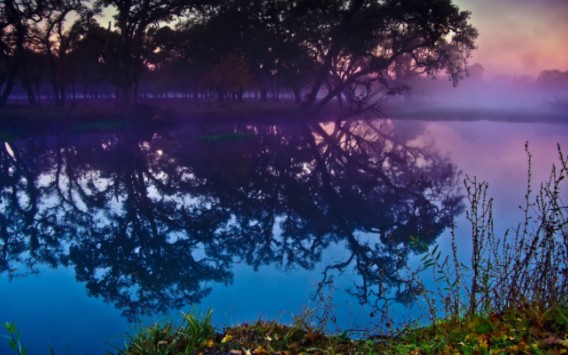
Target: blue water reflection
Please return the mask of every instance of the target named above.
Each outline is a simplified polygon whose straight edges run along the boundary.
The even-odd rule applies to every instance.
[[[503,159],[522,156],[522,144],[514,148],[511,139],[546,141],[531,125],[517,135],[493,129],[513,127],[489,122],[453,124],[381,120],[319,124],[187,126],[164,129],[145,128],[96,133],[37,136],[5,143],[0,152],[0,224],[1,320],[15,320],[24,330],[24,340],[33,352],[45,352],[49,339],[57,349],[69,348],[70,353],[99,353],[110,347],[103,342],[121,344],[122,334],[130,329],[127,321],[147,319],[189,308],[195,304],[215,308],[218,325],[263,317],[288,320],[289,314],[307,306],[333,292],[336,324],[342,329],[370,325],[377,300],[391,298],[408,304],[419,291],[401,277],[412,256],[409,236],[419,236],[428,243],[434,243],[463,209],[459,170],[475,166],[466,148],[491,149],[489,144],[471,144],[471,135],[496,136],[493,148],[502,143],[520,153]],[[565,126],[545,130],[558,139],[566,138]],[[493,165],[480,163],[483,172],[499,170]],[[471,128],[489,129],[485,135]],[[483,158],[493,163],[496,154]]]

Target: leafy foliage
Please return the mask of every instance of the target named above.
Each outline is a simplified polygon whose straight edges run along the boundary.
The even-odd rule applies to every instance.
[[[27,351],[26,347],[21,345],[20,341],[21,335],[21,329],[16,332],[16,327],[15,323],[11,323],[5,322],[4,327],[8,332],[10,336],[4,336],[8,341],[10,347],[13,351],[19,355],[26,355]]]
[[[512,231],[508,230],[502,237],[494,233],[493,202],[488,193],[488,182],[478,182],[476,178],[466,177],[465,182],[470,208],[465,215],[471,224],[472,252],[470,265],[466,266],[457,258],[455,237],[452,232],[452,254],[444,256],[437,245],[431,249],[417,238],[413,239],[414,249],[425,254],[422,258],[424,268],[433,270],[438,287],[438,298],[451,304],[450,308],[446,307],[449,316],[459,318],[465,309],[469,318],[477,316],[503,312],[508,309],[517,309],[532,305],[547,308],[557,306],[566,307],[568,303],[568,278],[566,272],[568,268],[568,220],[566,216],[566,208],[561,197],[561,189],[568,176],[568,158],[563,155],[560,145],[558,145],[559,166],[553,165],[549,179],[540,185],[538,191],[534,194],[532,183],[532,158],[527,144],[525,148],[528,158],[529,171],[527,189],[524,206],[519,206],[524,218]],[[461,298],[463,294],[467,295],[467,301]]]

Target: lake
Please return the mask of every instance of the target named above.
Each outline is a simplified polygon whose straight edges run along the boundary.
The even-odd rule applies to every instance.
[[[317,310],[316,316],[326,319],[328,331],[384,328],[384,320],[376,314],[383,298],[394,300],[390,314],[395,321],[417,318],[420,307],[412,306],[416,291],[403,282],[401,274],[420,263],[409,242],[414,235],[429,244],[449,248],[449,228],[454,220],[460,255],[467,260],[469,249],[469,227],[465,219],[463,179],[467,175],[488,181],[495,201],[494,210],[498,234],[518,223],[527,183],[527,155],[523,147],[529,141],[534,182],[545,179],[558,158],[557,142],[567,151],[568,124],[528,123],[355,120],[338,123],[319,123],[182,125],[168,128],[133,127],[36,136],[3,142],[0,151],[0,321],[15,321],[30,354],[47,353],[50,343],[58,353],[97,354],[124,345],[125,334],[150,321],[175,319],[180,311],[213,309],[217,327],[263,318],[288,322],[307,308]],[[0,353],[10,352],[6,340],[0,343]]]

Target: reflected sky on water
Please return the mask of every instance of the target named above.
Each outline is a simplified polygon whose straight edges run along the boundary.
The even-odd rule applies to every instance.
[[[406,122],[381,120],[306,124],[185,126],[166,129],[139,129],[34,137],[6,142],[0,150],[0,287],[1,321],[16,321],[31,352],[46,352],[50,343],[58,350],[75,354],[90,344],[84,354],[100,353],[111,344],[123,344],[123,334],[139,322],[175,316],[179,310],[188,311],[194,305],[213,309],[218,326],[264,318],[286,321],[306,307],[316,307],[332,296],[331,330],[380,326],[374,310],[383,298],[410,303],[420,290],[403,280],[404,269],[416,262],[409,237],[418,236],[429,244],[448,245],[447,228],[456,218],[458,235],[468,233],[462,214],[464,209],[462,182],[465,173],[490,181],[498,230],[512,225],[519,214],[514,207],[522,202],[526,182],[527,160],[523,145],[529,140],[535,182],[545,177],[556,158],[556,144],[567,141],[567,125],[478,122]],[[401,319],[409,315],[405,307],[396,306],[393,317]]]

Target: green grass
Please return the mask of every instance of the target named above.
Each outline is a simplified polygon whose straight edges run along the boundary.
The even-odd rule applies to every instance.
[[[202,313],[194,311],[181,315],[181,324],[177,326],[170,322],[158,323],[145,327],[128,338],[124,349],[117,351],[118,355],[214,354],[418,354],[568,354],[568,308],[560,306],[544,306],[532,304],[516,309],[509,309],[502,313],[447,320],[440,320],[426,327],[405,328],[397,337],[369,337],[355,340],[346,334],[324,334],[315,329],[305,316],[297,317],[293,324],[287,325],[278,322],[262,320],[230,326],[218,331],[213,327],[211,319],[212,311]],[[25,348],[19,343],[20,331],[16,331],[15,324],[5,323],[10,335],[5,337],[16,354],[26,354]],[[50,348],[50,353],[56,353]]]
[[[566,322],[568,314],[568,308],[559,306],[544,307],[537,305],[527,305],[521,309],[509,309],[502,313],[490,314],[484,317],[477,315],[457,320],[440,321],[435,324],[425,328],[408,330],[399,344],[395,345],[396,353],[404,353],[400,344],[405,344],[406,349],[412,348],[426,354],[450,353],[469,354],[487,354],[491,353],[504,354],[516,353],[551,354],[568,352],[568,323]]]
[[[193,354],[203,349],[207,349],[211,344],[211,340],[215,335],[215,331],[211,321],[212,310],[210,310],[203,315],[195,311],[188,313],[182,313],[183,320],[182,325],[177,327],[171,323],[161,324],[157,323],[147,327],[142,328],[139,332],[131,337],[126,351],[120,351],[119,354],[130,354],[134,355],[151,354]]]
[[[407,328],[397,337],[370,337],[363,339],[353,339],[345,334],[331,335],[320,333],[301,317],[293,325],[285,325],[277,322],[261,320],[251,323],[245,323],[228,327],[219,332],[214,332],[210,320],[210,312],[204,319],[187,322],[175,330],[170,324],[150,327],[134,337],[121,354],[219,354],[365,354],[559,354],[568,353],[568,308],[557,306],[544,307],[537,305],[528,305],[521,309],[511,309],[499,314],[491,314],[486,317],[477,316],[469,318],[446,320],[440,320],[430,326],[421,328]]]

